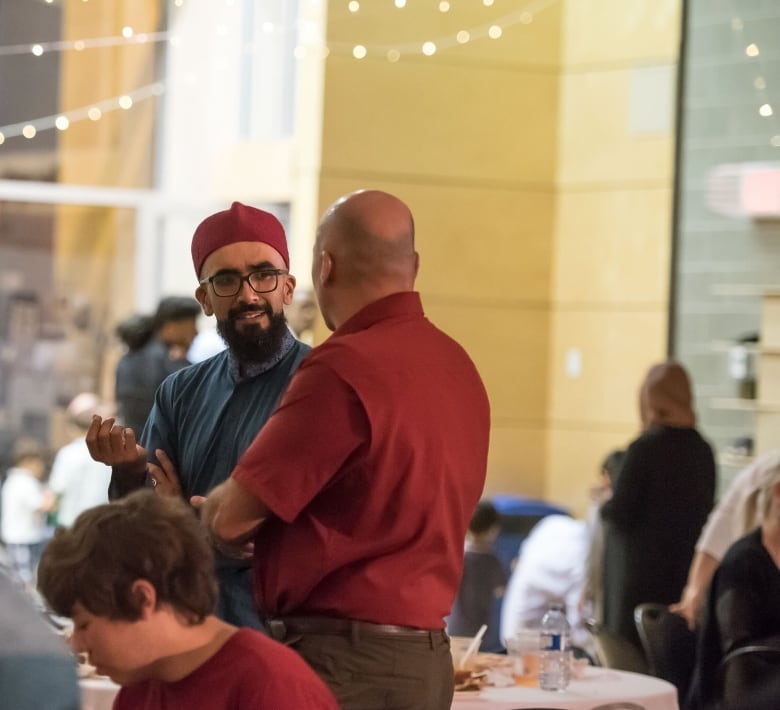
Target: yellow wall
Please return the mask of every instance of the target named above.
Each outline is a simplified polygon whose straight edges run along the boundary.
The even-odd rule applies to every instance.
[[[680,3],[676,1],[631,0],[569,0],[565,3],[562,51],[557,204],[554,234],[554,260],[545,495],[582,512],[587,507],[586,488],[594,482],[599,463],[610,449],[625,445],[638,431],[638,387],[650,363],[665,358],[671,245],[673,165],[673,120],[665,131],[636,131],[631,128],[632,81],[643,67],[676,64],[679,38]],[[581,352],[582,372],[577,379],[566,375],[567,354],[574,348]]]
[[[328,45],[331,51],[326,64],[320,195],[321,210],[341,194],[358,188],[375,187],[394,192],[409,204],[415,216],[421,264],[418,284],[430,319],[466,346],[489,387],[493,420],[488,490],[543,494],[550,324],[549,299],[552,264],[559,81],[556,65],[560,49],[560,6],[555,2],[531,23],[506,26],[501,40],[481,39],[425,56],[418,50],[423,41],[453,38],[458,30],[478,28],[506,14],[506,8],[487,8],[478,2],[454,4],[451,13],[440,14],[435,3],[411,3],[401,11],[389,3],[361,3],[361,11],[353,15],[342,2],[329,4]],[[393,47],[407,47],[396,64],[388,61],[384,52]],[[350,49],[358,42],[368,48],[365,60],[353,59]]]
[[[439,14],[435,4],[412,3],[401,11],[389,3],[361,3],[361,12],[349,13],[345,2],[329,4],[320,209],[344,192],[370,186],[391,190],[409,202],[417,221],[421,269],[418,285],[430,318],[464,344],[482,373],[491,397],[493,422],[487,494],[502,491],[547,497],[582,513],[600,461],[611,448],[625,445],[637,430],[636,391],[646,368],[666,353],[673,168],[673,119],[661,131],[633,130],[630,113],[637,69],[676,65],[679,34],[680,0],[570,0],[538,4],[532,22],[507,25],[500,40],[481,39],[425,57],[412,44],[454,36],[459,29],[485,27],[498,18],[514,20],[526,4],[488,8],[476,2]],[[581,352],[582,374],[570,379],[565,366],[571,348]],[[356,61],[349,51],[356,43],[367,47],[367,58]],[[387,61],[386,50],[406,46],[397,64]]]

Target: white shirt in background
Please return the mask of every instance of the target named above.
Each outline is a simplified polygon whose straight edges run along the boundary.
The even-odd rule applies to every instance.
[[[715,558],[721,560],[732,543],[750,531],[743,528],[743,512],[747,499],[760,487],[765,476],[770,471],[780,467],[780,450],[774,450],[758,458],[737,474],[709,516],[696,545],[697,550],[707,552]],[[757,520],[754,526],[747,525],[754,528],[758,526]]]
[[[79,437],[60,449],[55,457],[48,485],[59,497],[58,524],[68,527],[72,525],[78,515],[86,509],[108,502],[108,486],[110,481],[111,469],[105,465],[95,461],[91,458],[84,438]]]
[[[2,488],[2,539],[7,544],[34,544],[42,542],[46,537],[45,516],[41,511],[44,501],[44,488],[40,481],[25,469],[10,468]]]
[[[521,545],[519,558],[512,574],[504,596],[501,615],[501,638],[506,639],[515,634],[518,629],[523,627],[538,628],[542,617],[551,603],[560,602],[565,604],[567,617],[571,627],[571,643],[582,647],[586,645],[589,639],[588,631],[584,628],[578,607],[584,580],[589,537],[586,522],[562,515],[548,515],[536,524]]]

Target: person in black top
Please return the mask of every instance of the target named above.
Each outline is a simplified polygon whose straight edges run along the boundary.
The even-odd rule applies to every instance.
[[[154,403],[155,392],[162,381],[170,374],[190,364],[186,354],[197,333],[196,321],[201,307],[193,297],[170,296],[161,300],[154,317],[132,316],[118,326],[117,332],[129,348],[117,365],[115,395],[119,419],[139,437]]]
[[[696,429],[690,381],[684,368],[676,362],[669,361],[652,366],[640,391],[640,409],[643,431],[628,447],[612,496],[601,508],[602,519],[606,522],[603,579],[604,603],[603,622],[608,630],[639,646],[639,639],[634,620],[634,607],[645,602],[672,604],[678,600],[685,584],[696,541],[714,503],[716,469],[712,448]]]

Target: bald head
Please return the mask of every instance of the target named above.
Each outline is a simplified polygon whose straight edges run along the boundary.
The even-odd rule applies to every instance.
[[[414,249],[414,222],[409,208],[395,196],[376,190],[365,190],[349,194],[336,201],[326,212],[318,229],[314,252],[313,275],[321,308],[329,326],[327,308],[333,303],[337,310],[358,310],[369,303],[390,294],[413,289],[418,266],[418,256]],[[346,308],[338,309],[342,303]],[[333,295],[329,302],[327,295]]]

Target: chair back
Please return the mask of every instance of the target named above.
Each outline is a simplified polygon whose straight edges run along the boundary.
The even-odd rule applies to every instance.
[[[780,694],[780,645],[775,645],[780,639],[773,638],[769,643],[744,646],[734,649],[722,659],[718,669],[717,683],[721,690],[723,706],[727,708],[749,707],[753,710],[774,710],[778,707]]]
[[[591,633],[597,662],[599,666],[620,670],[648,674],[647,662],[641,649],[630,641],[613,633],[600,624],[593,622],[586,622],[586,626]]]
[[[609,703],[592,708],[590,710],[646,710],[645,707],[633,702],[623,701],[615,702]]]
[[[634,617],[640,640],[647,659],[650,674],[668,681],[676,686],[681,701],[686,697],[692,676],[696,658],[696,634],[688,628],[687,623],[683,617],[670,611],[666,605],[653,603],[643,603],[635,608]]]

